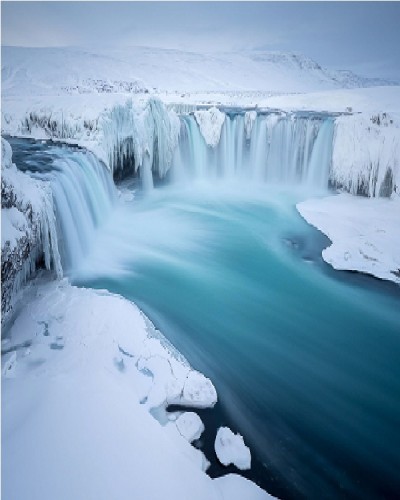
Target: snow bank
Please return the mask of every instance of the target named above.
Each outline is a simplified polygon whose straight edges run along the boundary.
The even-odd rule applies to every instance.
[[[220,427],[218,430],[215,442],[215,451],[219,461],[224,465],[227,466],[232,463],[238,468],[242,470],[251,469],[251,456],[249,448],[244,443],[243,437],[239,434],[234,434],[228,427]]]
[[[216,482],[222,493],[224,500],[266,500],[275,498],[267,493],[254,483],[245,479],[241,476],[234,474],[229,474],[213,480]]]
[[[161,425],[149,413],[146,397],[155,387],[172,387],[184,380],[193,370],[134,304],[107,292],[75,288],[64,281],[33,286],[25,299],[25,306],[10,329],[4,363],[2,387],[2,495],[5,499],[24,500],[28,498],[55,498],[61,500],[94,498],[98,500],[144,498],[156,500],[165,498],[223,500],[233,483],[242,491],[260,491],[243,478],[228,477],[225,481],[213,480],[204,473],[204,456],[184,439],[175,426]],[[193,437],[194,426],[184,424],[188,437]],[[265,495],[251,498],[269,498]],[[25,478],[21,482],[21,470]]]
[[[400,198],[394,194],[391,199],[376,198],[372,199],[352,196],[346,193],[325,198],[308,200],[297,205],[298,210],[305,220],[327,235],[333,244],[321,252],[324,260],[336,269],[345,270],[353,270],[373,275],[379,278],[385,279],[400,283],[400,232],[399,228],[400,214]]]
[[[394,119],[385,113],[379,113],[372,116],[358,115],[338,117],[336,120],[330,180],[336,185],[353,194],[363,194],[371,197],[378,196],[390,196],[394,190],[400,192],[400,127],[394,123]]]
[[[62,277],[62,270],[58,244],[55,215],[50,185],[46,182],[35,181],[27,175],[17,170],[16,166],[12,163],[12,151],[8,142],[2,138],[1,142],[2,176],[1,184],[2,194],[2,243],[1,247],[2,267],[2,321],[4,321],[13,308],[16,297],[22,286],[35,271],[38,260],[43,258],[46,269],[55,271],[58,277]]]
[[[219,143],[221,135],[222,127],[224,123],[225,119],[225,114],[221,112],[215,107],[211,107],[210,109],[204,110],[199,110],[194,112],[195,119],[200,129],[200,131],[207,145],[212,147],[216,147]]]

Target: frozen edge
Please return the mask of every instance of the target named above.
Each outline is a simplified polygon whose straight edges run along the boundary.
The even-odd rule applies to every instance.
[[[110,292],[76,288],[64,280],[30,287],[25,306],[10,329],[7,343],[3,343],[6,361],[3,374],[2,425],[3,452],[7,459],[3,464],[3,493],[10,498],[20,499],[29,497],[86,498],[109,498],[109,481],[114,481],[113,492],[120,498],[129,498],[140,490],[146,498],[165,498],[173,494],[174,498],[225,499],[231,488],[241,487],[247,498],[271,498],[268,494],[240,476],[230,475],[223,482],[210,479],[204,472],[208,464],[203,454],[191,446],[175,426],[156,421],[154,409],[162,411],[171,396],[176,403],[183,394],[189,374],[195,374],[193,381],[211,382],[193,369],[134,304]],[[157,481],[148,484],[149,464],[157,470]],[[213,406],[207,390],[204,399],[195,401],[203,406]],[[135,474],[135,480],[129,475],[119,477],[128,465]],[[16,470],[24,470],[24,482],[20,481]],[[65,483],[65,466],[68,470],[68,488]],[[82,473],[86,477],[83,485],[80,479]],[[42,451],[37,455],[37,445]],[[187,397],[181,403],[187,405]]]
[[[399,229],[400,211],[400,197],[395,194],[389,199],[385,198],[368,198],[342,193],[324,198],[311,199],[297,204],[296,207],[301,216],[310,224],[325,234],[332,241],[331,245],[322,251],[322,258],[336,270],[349,270],[364,273],[400,284],[400,233]]]

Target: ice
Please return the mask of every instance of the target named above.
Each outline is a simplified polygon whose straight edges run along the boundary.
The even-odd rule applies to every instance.
[[[23,213],[19,211],[16,207],[2,209],[2,216],[1,239],[1,246],[4,247],[5,243],[8,242],[12,248],[16,247],[19,239],[24,235],[26,235],[27,225],[27,221]]]
[[[205,408],[214,406],[217,401],[217,394],[215,388],[209,379],[199,372],[193,370],[189,372],[184,385],[182,394],[178,400],[170,400],[170,403],[178,403],[186,406],[190,406],[200,408]]]
[[[4,359],[2,359],[2,376],[6,378],[14,378],[16,374],[17,356],[16,351],[11,352],[11,353],[4,355]]]
[[[60,500],[93,498],[104,500],[115,497],[124,500],[140,496],[157,499],[161,498],[222,500],[222,494],[216,483],[203,472],[209,464],[202,452],[193,448],[179,432],[174,422],[162,427],[139,401],[148,377],[142,374],[136,365],[137,360],[152,352],[173,365],[180,363],[158,331],[157,338],[150,335],[149,323],[137,307],[122,298],[105,292],[76,288],[64,281],[37,285],[35,294],[28,300],[9,331],[12,345],[21,345],[34,337],[29,356],[21,356],[18,360],[18,376],[9,381],[10,366],[15,366],[16,352],[3,358],[2,407],[2,428],[3,466],[2,496],[19,500],[30,498],[56,498]],[[159,383],[165,385],[181,372],[175,365],[173,370],[158,371]],[[129,346],[125,340],[133,335],[138,340],[128,347],[134,351],[130,355],[121,353],[119,345]],[[49,341],[64,345],[62,349],[49,349]],[[119,364],[123,358],[125,369],[120,371],[114,364],[116,356]],[[39,335],[44,325],[48,325],[49,336]],[[181,367],[182,374],[191,369],[184,361]],[[24,481],[20,480],[19,470],[24,470]],[[156,372],[156,365],[147,364]]]
[[[243,477],[235,474],[228,474],[213,480],[221,490],[224,500],[266,500],[275,498],[270,495],[259,487],[254,483]]]
[[[249,448],[244,443],[243,437],[239,434],[235,434],[227,427],[220,427],[218,430],[215,442],[215,451],[219,461],[226,466],[230,465],[231,463],[241,470],[246,470],[251,468],[251,456]]]
[[[390,196],[393,191],[400,190],[400,128],[387,113],[379,113],[375,115],[365,115],[367,114],[340,117],[336,119],[335,136],[333,150],[331,180],[336,184],[352,194],[363,194],[371,197],[378,196]]]
[[[222,128],[225,120],[225,114],[221,112],[215,107],[212,107],[206,110],[199,110],[194,112],[195,119],[198,124],[200,131],[207,145],[213,147],[217,146],[220,140]]]
[[[190,442],[199,439],[204,430],[204,425],[199,417],[196,413],[192,412],[183,412],[177,419],[175,423],[181,435]]]
[[[326,234],[333,243],[322,252],[323,259],[336,269],[353,270],[373,275],[379,278],[389,280],[400,283],[400,252],[400,233],[399,229],[400,211],[400,200],[398,195],[393,194],[391,198],[377,198],[371,199],[343,194],[317,199],[312,199],[298,204],[297,208],[302,216],[311,224]]]
[[[63,273],[58,245],[58,239],[52,193],[48,181],[40,182],[17,170],[16,166],[12,162],[12,150],[7,141],[2,138],[2,263],[7,261],[9,265],[2,268],[2,322],[12,312],[18,294],[28,278],[34,274],[37,263],[43,256],[46,269],[54,271],[57,277],[61,277]]]
[[[257,112],[253,110],[254,111],[249,111],[245,113],[245,119],[244,117],[245,123],[246,140],[250,140],[253,126],[255,121],[257,117]]]

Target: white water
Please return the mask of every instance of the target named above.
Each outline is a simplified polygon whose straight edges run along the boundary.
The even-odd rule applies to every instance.
[[[331,162],[334,121],[329,117],[301,116],[269,114],[258,114],[252,123],[247,115],[237,114],[227,115],[222,127],[221,138],[216,147],[207,146],[193,115],[181,116],[181,129],[178,147],[173,161],[172,172],[173,179],[183,181],[193,179],[215,179],[220,178],[229,179],[240,178],[243,182],[247,180],[298,185],[305,184],[319,189],[327,187]]]
[[[38,180],[47,182],[52,194],[52,203],[47,203],[46,207],[47,213],[42,214],[40,222],[42,230],[40,238],[43,242],[46,267],[50,267],[50,246],[49,236],[58,240],[58,250],[60,254],[55,262],[57,274],[69,274],[71,270],[77,267],[87,254],[93,242],[96,229],[107,220],[116,199],[116,192],[110,172],[97,159],[92,153],[65,147],[32,144],[16,139],[11,139],[10,143],[17,152],[16,161],[19,168]],[[55,229],[56,235],[50,233],[48,220],[56,220]],[[25,148],[25,160],[18,161],[21,148]]]

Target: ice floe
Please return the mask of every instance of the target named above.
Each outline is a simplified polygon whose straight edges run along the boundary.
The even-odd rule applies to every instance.
[[[225,466],[233,464],[238,468],[242,470],[246,470],[251,468],[251,456],[249,448],[244,443],[243,437],[239,434],[235,434],[227,427],[219,427],[215,441],[215,451],[219,461]]]

